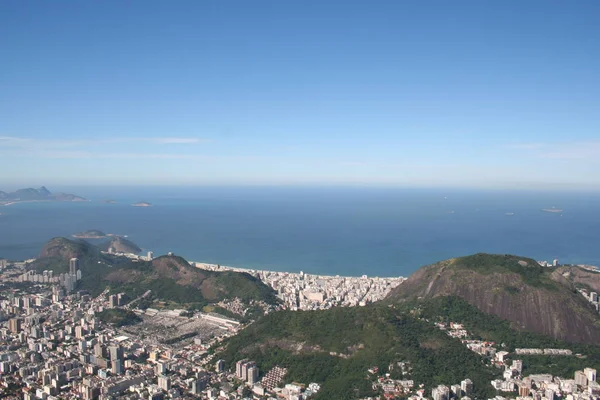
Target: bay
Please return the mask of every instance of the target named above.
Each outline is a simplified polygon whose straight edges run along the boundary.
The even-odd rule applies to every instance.
[[[421,266],[445,259],[479,252],[508,253],[546,260],[557,258],[562,262],[600,265],[600,193],[563,193],[520,191],[498,191],[304,187],[80,187],[66,189],[91,200],[84,203],[22,203],[0,207],[0,257],[15,259],[35,257],[45,242],[54,236],[67,236],[90,229],[124,235],[144,249],[158,255],[171,251],[190,260],[238,267],[332,275],[407,276]],[[149,201],[153,207],[131,207],[137,201]],[[552,206],[564,211],[555,213],[541,211]],[[105,204],[105,199],[114,199],[117,204]]]

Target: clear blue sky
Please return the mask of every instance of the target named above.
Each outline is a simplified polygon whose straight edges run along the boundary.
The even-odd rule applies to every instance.
[[[600,1],[290,1],[38,1],[0,1],[0,189],[31,185],[96,184],[355,184],[364,185],[547,188],[600,188]]]

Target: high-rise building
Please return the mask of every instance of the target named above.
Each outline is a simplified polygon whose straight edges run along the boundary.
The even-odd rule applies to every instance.
[[[7,260],[5,259],[0,259],[0,269],[3,269],[7,267]]]
[[[69,273],[72,275],[76,275],[77,271],[78,269],[79,271],[79,259],[77,258],[72,258],[70,259],[69,268]]]
[[[590,295],[590,301],[593,302],[598,302],[598,296],[597,292],[591,292]]]
[[[462,397],[462,390],[460,385],[454,384],[456,385],[451,385],[450,390],[451,388],[451,393],[453,394],[455,398],[459,398]]]
[[[164,375],[159,375],[158,378],[158,385],[162,390],[166,391],[170,390],[171,386],[171,382],[169,377]]]
[[[473,383],[470,379],[466,379],[462,381],[461,382],[461,389],[463,393],[467,396],[471,394],[472,392],[473,387]]]
[[[258,382],[258,378],[259,372],[258,367],[254,366],[251,366],[247,371],[247,381],[250,385],[254,385]]]
[[[154,257],[153,258],[153,253],[152,251],[148,251],[147,256],[148,261],[152,261]]]
[[[210,375],[205,372],[200,372],[194,381],[192,381],[191,388],[191,393],[195,394],[199,394],[207,387],[210,382]]]
[[[432,392],[432,396],[433,400],[449,400],[450,388],[444,385],[439,385],[439,386],[433,389]]]
[[[246,380],[243,377],[243,367],[248,360],[246,359],[245,359],[238,361],[236,364],[236,376],[241,379],[242,379]]]
[[[116,375],[120,375],[123,374],[123,363],[121,359],[116,359],[111,361],[111,372]]]
[[[69,292],[73,291],[75,284],[76,278],[76,274],[65,274],[64,277],[64,286],[66,291]]]
[[[225,371],[225,361],[223,360],[219,360],[216,362],[215,369],[217,373],[220,373]]]
[[[111,295],[109,298],[110,307],[113,308],[117,307],[118,305],[118,296],[116,295]]]
[[[242,367],[242,374],[241,378],[244,382],[245,381],[249,379],[249,374],[248,376],[249,370],[249,369],[256,366],[256,363],[253,361],[249,361],[245,363],[244,363]]]
[[[13,318],[9,320],[9,328],[10,332],[14,334],[18,333],[21,329],[21,319],[17,318]]]
[[[592,382],[596,382],[597,373],[596,369],[590,368],[585,368],[584,370],[584,374],[585,374],[588,381],[588,384]]]
[[[554,259],[552,264],[555,268],[556,267],[559,265],[559,261],[558,259]]]
[[[158,362],[156,365],[155,370],[157,375],[162,375],[166,374],[167,371],[166,364],[162,362]]]
[[[31,307],[32,302],[30,297],[26,296],[24,296],[22,300],[24,309],[25,308],[26,309],[32,308]]]
[[[79,326],[76,326],[75,329],[75,336],[78,340],[79,339],[83,338],[84,334],[84,332],[83,327]]]
[[[551,389],[547,389],[545,392],[545,396],[547,400],[554,400],[555,398],[555,392]]]
[[[101,343],[96,343],[94,347],[94,353],[96,357],[100,357],[100,358],[104,357],[105,351],[104,353],[104,348]]]
[[[576,371],[574,376],[575,382],[576,385],[583,386],[587,386],[588,382],[588,379],[583,371]]]
[[[123,351],[122,347],[118,345],[113,345],[115,346],[110,346],[109,349],[110,357],[111,361],[118,360],[122,360],[123,358]]]

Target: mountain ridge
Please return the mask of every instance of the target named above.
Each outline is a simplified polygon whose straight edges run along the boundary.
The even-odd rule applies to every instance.
[[[58,193],[52,193],[44,186],[37,188],[27,188],[19,189],[13,192],[6,192],[0,191],[0,204],[4,204],[28,201],[88,201],[84,198],[73,194],[60,192]]]
[[[547,335],[554,338],[572,342],[593,343],[600,341],[600,319],[596,311],[577,292],[573,284],[555,269],[540,266],[533,259],[509,255],[494,255],[479,253],[479,254],[442,261],[419,269],[404,282],[389,293],[384,301],[388,303],[399,303],[410,300],[428,299],[443,296],[457,296],[465,300],[482,311],[499,317],[510,322],[513,328]]]
[[[249,305],[259,301],[269,305],[279,304],[274,291],[253,275],[231,271],[211,271],[198,269],[181,257],[174,255],[159,256],[150,261],[132,260],[126,257],[103,253],[100,248],[82,239],[74,240],[61,237],[56,237],[47,242],[41,250],[38,258],[31,266],[38,271],[52,270],[56,273],[68,272],[69,258],[79,258],[82,277],[78,289],[87,290],[95,296],[109,287],[112,292],[123,292],[134,298],[143,295],[147,290],[151,290],[156,300],[162,300],[192,308],[198,308],[227,299],[237,298]]]

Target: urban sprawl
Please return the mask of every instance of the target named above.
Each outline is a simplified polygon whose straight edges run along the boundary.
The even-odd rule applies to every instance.
[[[217,348],[224,339],[236,334],[244,324],[216,314],[197,312],[190,316],[181,310],[138,309],[122,295],[105,292],[96,297],[77,290],[77,282],[83,278],[78,259],[71,259],[68,273],[55,275],[50,270],[39,273],[28,270],[28,261],[11,263],[0,259],[0,283],[14,285],[0,299],[0,398],[33,400],[84,399],[146,399],[150,400],[195,398],[229,400],[257,397],[294,400],[309,399],[321,389],[316,382],[285,383],[286,369],[280,366],[262,372],[253,360],[242,359],[229,366],[222,360],[215,359],[209,349]],[[503,370],[503,378],[489,383],[500,393],[494,400],[513,398],[520,400],[579,400],[600,398],[600,386],[596,382],[596,370],[591,368],[575,372],[573,377],[558,377],[547,374],[522,376],[523,365],[520,355],[550,355],[558,357],[574,357],[570,349],[516,349],[513,354],[498,349],[495,343],[475,340],[461,323],[432,323],[432,329],[441,329]],[[403,282],[405,278],[340,277],[238,269],[194,262],[195,267],[212,270],[231,270],[251,273],[276,290],[285,309],[298,310],[325,309],[338,306],[361,306],[384,298],[389,291]],[[411,363],[399,359],[382,372],[376,366],[365,371],[375,389],[380,389],[386,399],[400,397],[412,400],[460,398],[470,400],[474,383],[467,377],[460,382],[448,382],[427,392],[421,384],[410,379]],[[113,309],[132,310],[143,320],[135,325],[116,328],[99,320],[98,314]],[[238,298],[218,304],[235,312],[240,307]],[[393,368],[399,368],[409,379],[395,380],[388,378]],[[598,294],[581,291],[597,308]],[[143,257],[128,255],[133,258],[153,259],[151,253]],[[19,286],[24,281],[32,284]]]

